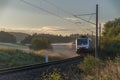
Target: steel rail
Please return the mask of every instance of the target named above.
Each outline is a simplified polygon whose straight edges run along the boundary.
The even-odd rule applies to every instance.
[[[59,65],[60,67],[60,65],[63,66],[61,65],[75,64],[79,63],[83,61],[83,57],[78,56],[78,57],[71,58],[58,61],[56,61],[45,63],[39,64],[31,65],[20,67],[11,68],[5,69],[0,70],[0,75],[9,74],[13,73],[26,71],[29,70],[40,69],[41,68],[53,66],[55,67]]]

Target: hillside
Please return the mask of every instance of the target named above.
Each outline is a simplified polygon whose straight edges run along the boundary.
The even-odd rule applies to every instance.
[[[9,43],[16,43],[16,37],[13,35],[7,32],[1,31],[0,32],[0,42]]]
[[[21,43],[22,39],[23,41],[26,36],[29,36],[29,34],[18,32],[8,32],[11,34],[15,36],[18,44],[20,41]]]

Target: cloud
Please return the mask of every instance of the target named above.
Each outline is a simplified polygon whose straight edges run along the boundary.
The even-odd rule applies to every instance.
[[[48,31],[68,31],[68,29],[63,28],[59,27],[55,27],[45,26],[46,27],[42,27],[41,30]]]
[[[23,27],[19,28],[16,27],[12,28],[0,28],[2,31],[15,32],[22,32],[31,34],[34,33],[43,33],[56,34],[65,34],[70,33],[71,30],[69,29],[63,28],[59,26],[43,26],[45,27],[35,28],[21,28]]]
[[[79,19],[78,18],[74,18],[70,17],[72,18],[68,17],[70,18],[64,18],[67,20],[75,21],[79,21]]]

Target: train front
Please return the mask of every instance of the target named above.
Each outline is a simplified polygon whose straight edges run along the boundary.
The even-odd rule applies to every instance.
[[[81,53],[88,53],[90,50],[90,42],[88,37],[84,37],[86,38],[78,38],[76,41],[76,53],[80,54]]]

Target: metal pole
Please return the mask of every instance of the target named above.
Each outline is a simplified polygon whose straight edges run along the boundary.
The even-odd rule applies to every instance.
[[[92,33],[92,41],[94,39],[93,36],[93,30]]]
[[[99,24],[99,55],[101,52],[101,24]]]
[[[98,4],[96,4],[96,44],[95,53],[95,57],[98,58]]]
[[[48,61],[48,52],[46,52],[45,59],[46,64]]]

